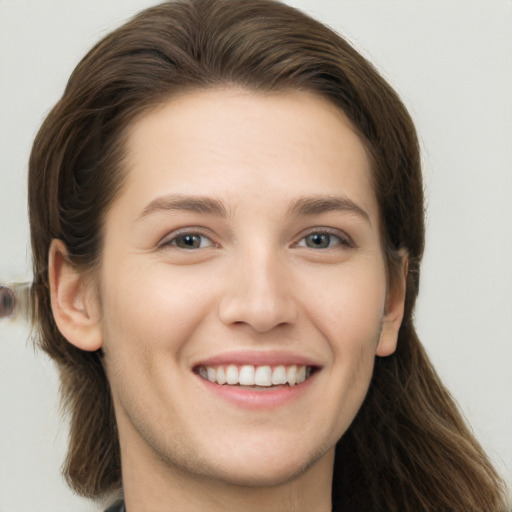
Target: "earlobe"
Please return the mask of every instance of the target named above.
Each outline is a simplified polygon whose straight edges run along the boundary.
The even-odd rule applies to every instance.
[[[405,304],[407,276],[408,274],[408,258],[406,254],[401,254],[401,269],[386,298],[385,310],[382,321],[381,331],[378,344],[376,350],[376,355],[380,357],[387,357],[395,352],[397,345],[399,330],[403,320]]]
[[[100,349],[102,345],[102,339],[99,318],[99,310],[97,298],[87,280],[86,276],[78,271],[69,261],[67,248],[62,241],[53,239],[49,252],[49,279],[52,311],[58,328],[62,335],[72,344],[85,351],[94,351]]]

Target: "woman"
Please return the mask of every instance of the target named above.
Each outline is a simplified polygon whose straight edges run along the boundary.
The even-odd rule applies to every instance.
[[[338,35],[288,6],[265,0],[242,2],[220,0],[167,3],[144,12],[97,44],[73,72],[63,97],[44,123],[36,139],[30,160],[29,197],[34,259],[34,316],[42,346],[60,366],[64,402],[71,415],[71,436],[65,474],[76,492],[94,498],[122,488],[126,510],[331,510],[372,511],[505,510],[502,483],[433,370],[417,338],[412,320],[424,240],[423,200],[418,145],[411,119],[395,93],[367,62]]]

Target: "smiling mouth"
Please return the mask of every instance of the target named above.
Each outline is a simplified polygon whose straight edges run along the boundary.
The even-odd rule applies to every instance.
[[[253,365],[232,365],[200,366],[195,369],[200,376],[209,382],[221,385],[257,388],[270,388],[278,386],[287,386],[291,387],[303,383],[311,376],[314,371],[314,367],[303,365],[280,365],[276,366],[262,365],[257,366]]]

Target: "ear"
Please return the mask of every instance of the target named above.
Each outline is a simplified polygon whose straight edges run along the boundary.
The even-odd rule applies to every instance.
[[[398,338],[398,333],[403,319],[405,303],[407,275],[408,275],[408,257],[404,252],[401,256],[400,269],[389,290],[386,299],[385,309],[382,321],[381,331],[378,344],[376,350],[376,356],[385,357],[394,353],[396,349]]]
[[[78,348],[87,351],[95,351],[101,348],[102,341],[98,300],[86,275],[78,271],[69,261],[67,248],[61,240],[54,239],[51,244],[49,252],[49,280],[52,311],[58,328],[62,335],[72,344]]]

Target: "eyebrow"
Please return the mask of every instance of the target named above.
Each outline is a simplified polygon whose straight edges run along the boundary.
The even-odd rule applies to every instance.
[[[209,197],[199,196],[190,196],[175,194],[157,198],[150,202],[144,209],[138,217],[139,220],[157,212],[178,211],[187,211],[213,215],[223,217],[227,217],[227,209],[221,201]]]
[[[305,216],[316,215],[332,211],[339,211],[352,213],[362,218],[370,223],[370,217],[366,211],[350,199],[342,196],[332,195],[322,196],[309,196],[301,198],[293,202],[289,210],[290,214],[302,215]]]
[[[228,210],[221,200],[205,196],[193,196],[174,194],[156,198],[147,205],[138,217],[138,220],[159,212],[178,211],[188,211],[198,213],[208,214],[224,218],[228,216]],[[291,205],[288,210],[288,215],[298,215],[307,216],[316,215],[332,211],[339,211],[353,213],[370,223],[369,214],[354,202],[346,197],[329,195],[319,195],[317,196],[308,196],[297,199]]]

